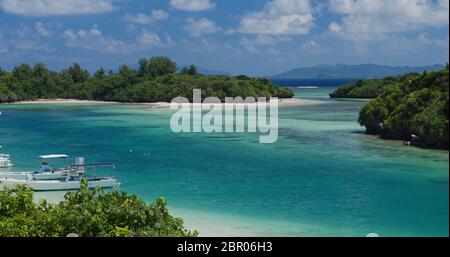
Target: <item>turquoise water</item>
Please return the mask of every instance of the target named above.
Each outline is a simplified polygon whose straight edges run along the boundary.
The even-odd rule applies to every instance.
[[[355,122],[362,102],[336,101],[326,98],[331,88],[313,89],[295,89],[297,97],[320,100],[320,104],[309,106],[289,106],[280,108],[280,127],[279,140],[274,144],[258,144],[258,134],[243,133],[225,134],[173,134],[169,127],[170,110],[139,105],[0,105],[0,145],[14,158],[15,170],[30,170],[39,166],[38,155],[49,153],[66,153],[72,156],[84,156],[91,162],[116,162],[114,174],[123,184],[122,189],[150,201],[164,195],[175,214],[184,218],[190,228],[197,228],[202,235],[335,236],[363,236],[372,232],[385,236],[449,236],[449,159],[448,152],[405,147],[401,143],[381,140],[363,135],[363,129]],[[106,175],[109,171],[97,171]]]

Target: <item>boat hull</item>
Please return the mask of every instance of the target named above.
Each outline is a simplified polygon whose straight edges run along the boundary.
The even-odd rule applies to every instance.
[[[37,174],[24,172],[22,173],[11,172],[9,173],[0,173],[0,178],[8,179],[25,180],[32,178],[32,179],[37,180],[57,180],[65,178],[68,174],[58,173],[53,173]]]
[[[23,185],[28,186],[35,191],[54,191],[75,190],[79,190],[81,186],[80,185],[80,181],[72,181],[50,180],[29,180],[7,179],[0,179],[0,182],[4,187],[12,189],[19,185]],[[102,179],[89,180],[87,181],[88,185],[88,188],[98,188],[96,187],[105,188],[111,188],[115,187],[119,185],[116,179],[110,178],[100,178]]]
[[[45,172],[41,173],[29,172],[8,172],[0,173],[0,179],[7,179],[28,180],[59,180],[63,179],[67,177],[67,171],[57,171],[55,172]],[[75,174],[79,175],[83,173],[84,172],[78,172]]]

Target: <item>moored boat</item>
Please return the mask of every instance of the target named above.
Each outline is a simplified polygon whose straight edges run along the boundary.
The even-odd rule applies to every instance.
[[[8,179],[6,178],[0,179],[0,182],[4,187],[12,189],[19,185],[28,186],[35,191],[51,191],[74,190],[79,190],[81,186],[80,181],[82,177],[73,177],[75,178],[56,180],[28,180]],[[102,177],[100,178],[86,178],[88,188],[94,188],[98,187],[103,188],[111,188],[120,186],[120,183],[116,179],[109,177]]]
[[[69,173],[73,175],[81,175],[85,172],[85,168],[104,166],[111,167],[114,165],[110,164],[93,164],[85,165],[83,156],[76,158],[74,165],[67,165],[67,159],[69,156],[65,154],[51,154],[49,155],[43,155],[38,157],[42,160],[42,164],[39,170],[30,172],[0,172],[0,178],[4,178],[22,180],[57,180],[66,178]],[[54,168],[50,166],[49,162],[56,159],[62,159],[65,165],[59,168]]]
[[[13,165],[10,159],[10,155],[4,154],[0,154],[0,168],[8,168],[13,166]]]

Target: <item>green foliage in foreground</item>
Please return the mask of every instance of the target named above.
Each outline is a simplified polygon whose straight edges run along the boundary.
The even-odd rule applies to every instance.
[[[269,97],[290,98],[294,95],[291,90],[272,84],[269,80],[262,78],[251,78],[244,76],[231,77],[220,75],[205,76],[198,73],[196,67],[192,65],[181,70],[180,73],[176,73],[176,64],[166,57],[154,57],[147,59],[141,59],[137,70],[123,64],[116,73],[112,71],[106,72],[102,67],[92,76],[77,64],[58,72],[50,71],[42,64],[38,64],[33,67],[23,64],[15,68],[10,72],[0,71],[0,102],[11,102],[27,100],[63,98],[68,99],[93,100],[127,102],[146,102],[169,101],[178,96],[192,98],[192,89],[203,89],[202,97],[217,96],[222,100],[226,97]]]
[[[390,85],[380,96],[364,105],[359,114],[359,123],[367,128],[367,133],[381,135],[381,138],[407,140],[418,146],[424,147],[449,149],[449,71],[448,64],[445,70],[427,73],[418,76],[413,80],[409,80]]]
[[[36,204],[33,200],[33,192],[30,188],[19,186],[13,191],[6,189],[0,192],[0,236],[33,237],[64,237],[71,233],[87,237],[114,237],[139,236],[160,237],[197,236],[197,232],[191,232],[185,229],[181,219],[172,217],[168,212],[165,200],[161,198],[148,205],[137,197],[124,192],[112,191],[106,193],[100,189],[88,190],[86,181],[82,181],[82,187],[80,191],[66,193],[64,200],[57,204],[50,204],[43,200]]]
[[[417,78],[421,75],[417,73],[410,73],[408,74],[396,77],[388,77],[381,79],[364,80],[360,80],[356,82],[347,84],[339,88],[330,94],[330,98],[349,98],[370,99],[375,98],[385,93],[388,88],[394,86],[398,86],[403,83],[407,83]]]

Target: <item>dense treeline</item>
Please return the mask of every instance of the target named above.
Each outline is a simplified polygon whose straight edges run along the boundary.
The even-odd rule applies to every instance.
[[[347,84],[339,88],[330,94],[330,98],[347,98],[370,99],[375,98],[385,93],[387,88],[391,86],[399,85],[406,82],[411,81],[419,77],[421,75],[418,73],[411,73],[400,76],[394,77],[388,77],[381,79],[360,80],[356,82]]]
[[[445,70],[417,75],[412,80],[399,78],[403,82],[390,84],[384,88],[380,96],[364,105],[359,114],[359,123],[366,128],[367,133],[381,135],[382,138],[391,139],[399,139],[412,142],[412,144],[423,147],[449,149],[449,67],[447,63]]]
[[[256,97],[269,97],[274,96],[282,98],[289,98],[293,96],[293,91],[273,84],[265,78],[250,78],[242,75],[234,77],[219,75],[211,75],[207,76],[199,74],[194,65],[186,67],[177,73],[177,65],[166,57],[154,57],[140,60],[138,70],[125,65],[120,66],[118,72],[107,71],[101,68],[91,76],[87,71],[81,68],[77,63],[59,72],[55,72],[46,68],[44,64],[40,63],[32,67],[26,64],[19,65],[10,72],[0,70],[0,102],[12,102],[25,100],[48,99],[62,98],[67,99],[94,100],[126,102],[144,102],[171,101],[174,97],[181,96],[192,98],[192,92],[194,88],[202,89],[202,97],[216,96],[223,100],[225,96],[230,97],[240,96],[245,97],[251,96]]]
[[[57,204],[50,204],[45,201],[37,203],[33,202],[33,191],[28,187],[18,186],[14,192],[8,189],[0,190],[0,237],[64,237],[70,234],[86,237],[99,237],[110,236],[114,237],[135,236],[179,236],[183,237],[190,236],[197,236],[198,232],[185,230],[182,219],[172,217],[168,212],[166,202],[161,198],[148,205],[137,197],[123,192],[113,191],[106,193],[99,189],[89,190],[85,181],[81,181],[82,187],[80,191],[66,193],[64,200]]]

